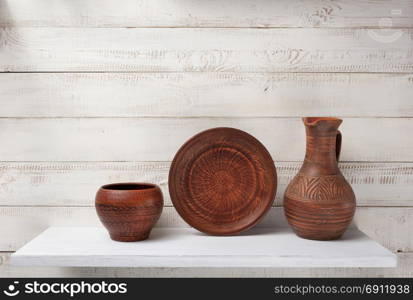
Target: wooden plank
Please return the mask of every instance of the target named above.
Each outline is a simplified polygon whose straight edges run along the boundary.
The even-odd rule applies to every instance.
[[[0,251],[15,251],[50,226],[100,226],[94,207],[0,207]],[[413,207],[358,207],[354,222],[356,226],[370,237],[394,252],[406,252],[413,251],[413,237],[411,234],[411,228],[413,224]],[[189,227],[179,216],[173,207],[165,207],[159,223],[156,225],[159,227]],[[259,226],[264,227],[282,227],[287,225],[283,214],[282,208],[272,208],[263,220]]]
[[[163,191],[166,206],[172,206],[168,190],[168,175],[170,162],[0,162],[0,205],[8,206],[92,206],[94,202],[94,196],[99,186],[113,182],[152,182],[158,184]],[[340,163],[342,172],[354,189],[359,206],[413,206],[413,163],[350,163]],[[281,205],[284,192],[286,187],[301,166],[301,162],[276,162],[278,177],[278,187],[275,205]]]
[[[2,161],[171,161],[181,145],[196,133],[209,128],[225,126],[239,128],[255,136],[267,147],[276,161],[302,161],[305,149],[305,139],[304,126],[299,118],[138,118],[82,118],[78,119],[66,118],[49,119],[3,118],[0,122],[0,139],[2,143],[0,154]],[[413,119],[409,118],[392,119],[388,118],[345,118],[341,128],[343,135],[342,161],[413,161],[413,140],[410,135],[413,130]],[[380,138],[376,137],[380,131]]]
[[[338,115],[349,117],[413,117],[413,74],[299,73],[160,73],[18,73],[9,74],[0,73],[0,95],[1,117],[159,117],[189,116],[218,117],[230,116],[235,117],[283,117],[321,115]]]
[[[2,28],[0,32],[0,71],[6,72],[21,71],[67,72],[88,71],[132,71],[158,72],[162,71],[209,72],[333,72],[413,72],[413,29],[287,29],[230,29],[130,28]]]
[[[359,27],[396,26],[413,27],[413,6],[411,1],[405,0],[372,1],[368,0],[312,1],[287,0],[269,1],[264,0],[228,1],[211,0],[202,2],[182,0],[122,0],[122,6],[115,0],[72,0],[68,3],[64,0],[15,0],[11,1],[0,0],[0,26],[99,27]]]
[[[96,268],[68,267],[64,268],[56,267],[19,267],[11,266],[9,262],[11,253],[0,253],[0,277],[8,278],[25,277],[129,277],[267,277],[271,278],[276,277],[371,277],[413,277],[413,253],[397,253],[398,261],[398,268],[229,268],[197,268],[193,269],[181,268]]]
[[[108,236],[106,230],[101,227],[50,227],[12,255],[11,265],[31,267],[35,266],[92,267],[223,267],[231,268],[238,267],[320,267],[324,268],[339,267],[365,267],[369,268],[386,267],[393,268],[397,266],[396,255],[368,237],[357,229],[347,230],[342,239],[329,244],[321,241],[311,241],[297,237],[291,228],[285,227],[281,229],[267,228],[258,228],[251,230],[250,234],[225,237],[199,234],[197,230],[190,228],[156,228],[152,231],[149,239],[140,243],[120,243],[112,241]]]

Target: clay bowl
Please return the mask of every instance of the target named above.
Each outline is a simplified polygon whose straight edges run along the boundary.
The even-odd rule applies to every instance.
[[[159,187],[155,184],[141,183],[116,183],[102,186],[96,194],[95,205],[97,213],[101,221],[108,231],[112,240],[126,242],[138,241],[147,239],[152,229],[160,217],[163,207],[163,196]]]

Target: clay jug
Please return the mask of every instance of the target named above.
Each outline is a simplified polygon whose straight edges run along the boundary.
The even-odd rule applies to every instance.
[[[325,117],[308,117],[303,119],[306,130],[307,142],[305,159],[300,170],[287,187],[284,198],[284,212],[289,223],[297,235],[303,238],[317,240],[330,240],[339,238],[345,231],[350,224],[355,212],[356,204],[354,192],[338,168],[338,161],[340,153],[342,136],[338,128],[342,122],[342,119]]]

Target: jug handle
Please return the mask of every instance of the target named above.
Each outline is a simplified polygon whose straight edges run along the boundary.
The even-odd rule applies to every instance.
[[[337,131],[336,140],[336,159],[338,163],[339,160],[341,151],[342,139],[342,135],[340,131]]]

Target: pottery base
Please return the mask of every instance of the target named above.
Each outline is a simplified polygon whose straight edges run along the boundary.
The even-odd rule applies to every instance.
[[[293,230],[297,236],[304,239],[311,240],[325,241],[336,240],[341,238],[343,234],[343,232],[332,234],[327,235],[313,234],[315,235],[309,234],[304,234],[300,233],[295,230]]]
[[[133,242],[146,240],[149,236],[149,233],[151,232],[146,232],[146,233],[138,235],[130,236],[114,235],[110,234],[110,238],[115,241],[122,242]]]

